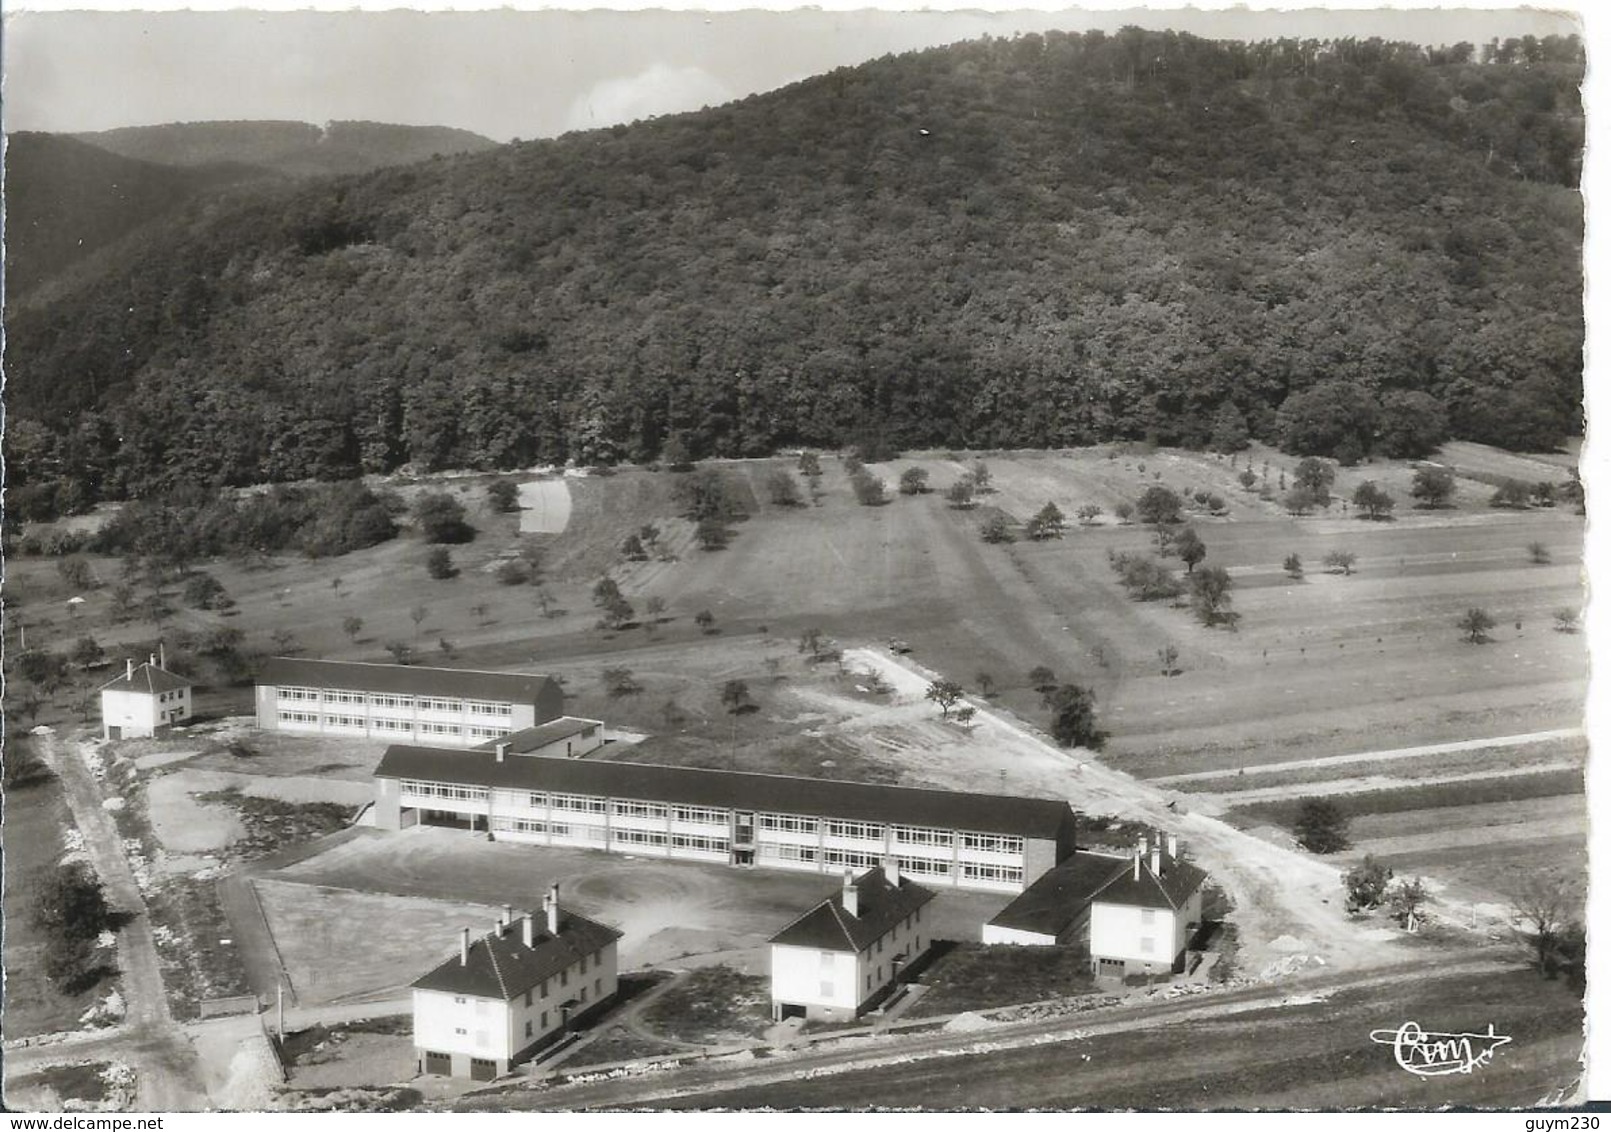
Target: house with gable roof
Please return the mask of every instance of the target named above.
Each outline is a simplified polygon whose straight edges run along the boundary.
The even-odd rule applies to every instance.
[[[150,656],[148,663],[136,666],[131,658],[127,660],[125,674],[103,685],[100,690],[103,738],[109,739],[150,738],[174,724],[190,718],[192,713],[191,682],[159,666],[156,656]]]
[[[419,1072],[491,1081],[562,1036],[584,1018],[602,1009],[617,993],[617,944],[623,933],[560,906],[556,885],[545,894],[542,911],[519,917],[507,906],[489,933],[473,939],[469,928],[462,929],[459,951],[412,984],[414,1041]]]
[[[933,942],[931,919],[924,914],[935,893],[902,875],[893,859],[856,877],[847,869],[841,890],[813,907],[770,938],[771,992],[774,1019],[802,1016],[812,1020],[852,1021],[894,984],[899,973],[916,961]]]

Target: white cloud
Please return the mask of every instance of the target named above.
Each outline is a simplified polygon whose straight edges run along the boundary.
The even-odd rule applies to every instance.
[[[636,75],[602,80],[572,102],[565,121],[566,130],[590,129],[628,122],[656,115],[689,111],[730,101],[737,96],[727,85],[699,67],[677,67],[656,63]]]

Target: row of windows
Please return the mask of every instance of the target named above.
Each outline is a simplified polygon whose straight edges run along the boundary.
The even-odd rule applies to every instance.
[[[663,820],[667,815],[667,808],[665,804],[618,800],[613,803],[613,813],[618,816],[657,819]]]
[[[283,687],[278,689],[278,699],[297,702],[322,702],[340,704],[369,704],[379,708],[413,710],[455,712],[467,711],[471,714],[498,717],[509,717],[512,713],[512,704],[486,701],[468,701],[438,697],[418,697],[389,694],[367,694],[363,692],[299,687]]]
[[[730,846],[728,839],[684,834],[672,834],[671,843],[674,848],[717,853],[728,853]]]
[[[878,854],[858,851],[834,849],[823,850],[822,858],[826,865],[836,867],[849,867],[857,869],[871,868],[881,863]]]
[[[884,828],[881,824],[863,822],[830,820],[826,824],[826,832],[828,836],[862,840],[883,840]]]
[[[403,792],[419,796],[468,800],[487,800],[488,788],[439,783],[432,783],[409,780],[404,780],[401,787]]]
[[[568,810],[577,812],[602,814],[608,812],[608,799],[585,796],[556,793],[551,796],[553,808],[557,810]]]
[[[412,733],[414,724],[408,720],[399,720],[377,717],[372,720],[372,727],[378,731],[388,731],[400,733]]]
[[[896,858],[898,865],[903,872],[939,877],[949,877],[954,873],[951,861],[947,859],[936,859],[901,855]]]
[[[715,808],[691,806],[675,806],[672,812],[673,820],[680,822],[694,824],[727,825],[730,811]]]
[[[466,707],[470,714],[506,717],[511,715],[511,705],[506,703],[500,703],[481,701],[468,701]]]
[[[630,829],[616,829],[611,832],[612,842],[616,844],[663,846],[667,845],[667,834],[662,831]]]
[[[363,716],[355,716],[335,714],[329,714],[325,716],[325,725],[365,729],[366,721]]]
[[[302,723],[315,724],[319,722],[320,716],[316,713],[282,710],[278,712],[280,723]]]
[[[463,733],[462,728],[457,725],[452,724],[428,722],[421,722],[416,725],[421,735],[446,735],[459,736]]]
[[[327,691],[324,695],[325,703],[344,704],[353,704],[360,705],[366,703],[366,697],[363,693],[355,692]]]
[[[757,817],[761,830],[816,834],[819,830],[819,822],[817,818],[763,813]]]
[[[158,701],[163,703],[171,701],[177,701],[183,698],[184,694],[183,690],[160,693],[158,696]]]
[[[489,739],[502,738],[508,736],[511,732],[509,728],[503,727],[476,725],[470,725],[467,730],[470,738]]]
[[[1023,868],[1003,865],[962,862],[962,875],[964,879],[1019,884],[1023,881]]]
[[[794,860],[814,863],[818,858],[817,847],[785,843],[759,842],[757,848],[758,854],[763,858],[773,858],[783,860]]]
[[[931,828],[895,826],[892,831],[895,841],[912,845],[929,845],[949,847],[954,844],[954,831]]]
[[[1024,839],[1018,836],[963,833],[962,844],[964,848],[969,849],[1011,854],[1022,854],[1024,846]]]

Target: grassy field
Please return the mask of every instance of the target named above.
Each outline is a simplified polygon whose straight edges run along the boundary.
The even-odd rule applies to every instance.
[[[45,978],[42,959],[50,942],[34,928],[30,911],[32,894],[37,883],[57,867],[65,851],[64,836],[76,829],[58,780],[46,772],[27,785],[16,786],[5,791],[3,832],[4,898],[5,1033],[8,1039],[75,1029],[81,1016],[109,989],[105,984],[67,995]],[[7,737],[6,759],[21,757],[30,740],[15,733]]]
[[[1479,806],[1537,798],[1552,798],[1580,792],[1585,788],[1581,771],[1571,770],[1522,775],[1505,778],[1468,780],[1459,782],[1414,785],[1328,796],[1347,815],[1405,813],[1422,810]],[[1227,812],[1226,819],[1241,826],[1274,825],[1290,828],[1302,803],[1301,796],[1282,801],[1250,804]]]
[[[1083,949],[964,943],[945,949],[914,981],[930,988],[905,1015],[910,1018],[942,1015],[1082,994],[1096,989],[1089,972],[1089,958]]]
[[[724,964],[695,969],[682,982],[659,997],[643,1012],[642,1021],[645,1027],[674,1041],[691,1044],[715,1046],[739,1043],[757,1038],[772,1025],[768,981],[765,976],[742,973]]]

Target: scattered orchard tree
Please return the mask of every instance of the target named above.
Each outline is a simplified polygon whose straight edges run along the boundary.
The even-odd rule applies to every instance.
[[[1551,554],[1546,545],[1539,541],[1529,543],[1527,549],[1530,561],[1535,564],[1549,564],[1551,560]]]
[[[496,580],[501,584],[507,586],[525,585],[531,577],[527,564],[522,559],[509,559],[501,562],[494,572]]]
[[[1056,677],[1054,671],[1049,666],[1041,665],[1029,670],[1028,679],[1031,686],[1036,690],[1044,693],[1056,687]]]
[[[702,609],[694,616],[694,622],[703,634],[708,635],[713,634],[716,619],[710,609]]]
[[[57,567],[58,574],[67,585],[76,589],[85,589],[93,587],[96,582],[95,572],[88,559],[81,554],[72,554],[58,560]]]
[[[696,527],[696,538],[704,550],[713,551],[725,548],[730,538],[728,529],[719,519],[708,517],[699,520]]]
[[[1088,526],[1094,524],[1103,512],[1102,507],[1093,503],[1080,506],[1076,512],[1076,516],[1081,526]]]
[[[1530,499],[1533,505],[1546,508],[1555,506],[1557,499],[1557,490],[1556,485],[1548,481],[1539,481],[1532,486],[1530,493]]]
[[[444,637],[440,637],[438,641],[438,647],[443,656],[450,659],[456,654],[456,648],[448,638]]]
[[[1350,911],[1375,908],[1381,904],[1386,895],[1393,876],[1391,868],[1372,855],[1367,854],[1361,862],[1344,874],[1343,882],[1347,895],[1347,906]]]
[[[1582,897],[1575,884],[1560,874],[1551,872],[1530,875],[1515,885],[1510,895],[1512,926],[1529,951],[1533,965],[1545,978],[1555,978],[1564,973],[1575,982],[1581,980],[1584,960],[1582,923],[1575,916],[1582,907]]]
[[[385,643],[383,647],[393,658],[394,663],[401,665],[408,665],[412,663],[414,655],[414,650],[408,643],[396,640],[392,640]]]
[[[73,663],[77,664],[81,669],[89,669],[101,663],[105,657],[104,649],[93,636],[86,635],[80,637],[75,644],[71,655]]]
[[[1437,509],[1446,506],[1454,494],[1456,485],[1453,473],[1443,468],[1424,466],[1417,469],[1412,480],[1411,496],[1419,501],[1418,506],[1428,509]]]
[[[965,705],[956,709],[955,716],[956,721],[966,729],[970,727],[977,713],[977,709],[970,705]]]
[[[593,604],[601,611],[603,622],[609,629],[617,629],[632,619],[635,611],[629,600],[625,598],[614,579],[607,576],[596,582],[592,592]]]
[[[1097,748],[1101,746],[1106,736],[1097,726],[1094,697],[1089,690],[1078,685],[1066,684],[1056,689],[1050,696],[1050,704],[1053,715],[1051,726],[1052,735],[1060,745],[1067,747],[1074,746]]]
[[[626,536],[621,544],[620,551],[623,557],[629,561],[647,561],[649,556],[646,548],[640,536],[635,532]]]
[[[1395,501],[1389,493],[1379,487],[1374,481],[1366,480],[1358,485],[1352,497],[1353,504],[1363,511],[1370,520],[1377,521],[1390,517],[1391,513],[1395,506]]]
[[[975,680],[980,690],[980,694],[987,698],[993,695],[995,687],[995,678],[990,672],[982,670],[975,674]]]
[[[1566,606],[1556,610],[1553,616],[1556,632],[1571,633],[1576,632],[1579,618],[1579,611]]]
[[[234,604],[223,585],[212,575],[204,571],[197,571],[188,577],[183,588],[182,597],[186,605],[196,609],[212,610],[229,608]]]
[[[983,460],[975,460],[969,472],[969,476],[976,491],[980,493],[988,493],[993,490],[991,486],[992,475],[988,467]]]
[[[281,627],[273,630],[270,635],[275,648],[280,654],[288,655],[298,650],[298,639],[294,632],[286,628]]]
[[[1485,609],[1478,607],[1471,607],[1457,621],[1457,626],[1462,632],[1468,642],[1475,644],[1484,643],[1487,639],[1487,631],[1495,626],[1495,620]]]
[[[500,513],[510,513],[518,510],[518,487],[512,480],[499,479],[487,484],[486,493],[489,504],[494,511]]]
[[[1238,474],[1238,480],[1245,490],[1249,491],[1253,491],[1258,481],[1257,475],[1249,467]]]
[[[1496,508],[1525,509],[1530,505],[1531,493],[1529,486],[1520,480],[1506,479],[1496,490],[1490,498],[1490,506]]]
[[[458,573],[448,549],[443,546],[434,546],[427,553],[425,564],[429,577],[436,580],[443,580],[452,578]]]
[[[1135,514],[1144,523],[1154,526],[1162,526],[1180,522],[1182,503],[1180,496],[1168,488],[1157,484],[1146,489],[1135,503]]]
[[[554,616],[555,599],[552,593],[545,588],[540,588],[535,595],[535,599],[544,617]]]
[[[1066,520],[1062,511],[1052,502],[1048,501],[1029,521],[1025,528],[1026,534],[1032,541],[1042,541],[1062,537],[1066,528]]]
[[[823,475],[819,456],[815,451],[803,450],[798,458],[797,467],[798,471],[809,479],[814,479]]]
[[[342,629],[352,643],[356,643],[357,638],[364,626],[364,622],[362,618],[355,615],[347,615],[342,622]]]
[[[1173,542],[1173,553],[1186,564],[1188,574],[1192,573],[1195,567],[1206,555],[1207,548],[1193,528],[1188,525],[1176,535]]]
[[[851,481],[853,491],[859,503],[864,506],[878,506],[887,502],[886,484],[883,479],[862,469],[853,475]]]
[[[1129,525],[1135,513],[1135,509],[1134,505],[1127,501],[1122,501],[1115,506],[1115,514],[1122,525]]]
[[[1342,550],[1329,551],[1324,557],[1323,563],[1329,573],[1340,572],[1346,576],[1352,574],[1354,566],[1357,560],[1357,556],[1354,552]]]
[[[902,494],[909,495],[922,494],[929,491],[928,483],[929,473],[925,468],[915,466],[904,469],[899,480],[899,489]]]
[[[1296,552],[1288,554],[1283,563],[1283,569],[1292,580],[1301,580],[1304,572],[1300,556]]]
[[[989,516],[980,527],[981,538],[987,543],[996,544],[1009,543],[1013,541],[1013,536],[1006,516],[998,511]]]
[[[465,543],[474,539],[476,531],[466,520],[464,508],[457,498],[447,492],[426,492],[417,497],[413,507],[414,518],[427,542],[437,544]]]
[[[1317,508],[1329,504],[1329,496],[1318,492],[1304,485],[1296,485],[1282,497],[1282,505],[1291,515],[1307,515]]]
[[[1329,500],[1330,491],[1335,481],[1335,469],[1324,460],[1312,456],[1301,459],[1294,473],[1293,481],[1294,485],[1308,488],[1323,500]]]
[[[952,507],[958,509],[967,509],[973,506],[975,491],[974,485],[970,477],[964,476],[956,481],[945,490],[945,498]]]
[[[934,702],[940,707],[943,719],[949,718],[950,710],[963,698],[964,690],[959,682],[943,679],[932,682],[925,693],[926,698]]]
[[[1232,619],[1229,610],[1233,585],[1231,577],[1223,567],[1212,566],[1190,576],[1190,591],[1193,610],[1204,625],[1213,626]]]
[[[1179,649],[1171,643],[1158,650],[1158,655],[1162,676],[1169,677],[1180,674],[1181,670],[1178,664],[1179,656]]]
[[[823,645],[823,635],[820,628],[812,627],[802,631],[797,650],[801,653],[808,654],[815,659],[820,653]]]
[[[642,686],[637,682],[633,673],[628,667],[617,666],[604,669],[601,673],[601,680],[609,697],[617,698],[642,692]]]
[[[645,601],[645,612],[653,624],[661,620],[666,609],[666,601],[661,595],[651,595]]]
[[[731,714],[739,714],[754,706],[746,681],[739,679],[733,679],[724,683],[721,693],[721,701]]]
[[[1146,556],[1126,553],[1110,553],[1110,562],[1130,597],[1138,601],[1172,600],[1184,592],[1184,586],[1174,574],[1156,561]]]
[[[1348,818],[1336,802],[1325,798],[1308,797],[1301,801],[1294,825],[1294,833],[1299,844],[1313,853],[1328,854],[1342,850],[1349,845],[1347,836]]]
[[[88,963],[93,946],[100,934],[114,926],[113,914],[99,879],[88,865],[82,862],[68,862],[60,865],[37,882],[33,891],[30,911],[33,924],[50,942],[46,956],[46,976],[66,990],[80,989],[98,980],[99,975],[89,970]]]
[[[793,475],[786,470],[781,468],[772,470],[766,478],[766,486],[771,503],[775,506],[792,508],[800,506],[802,502],[799,486]]]
[[[1394,915],[1403,926],[1409,927],[1420,914],[1422,908],[1430,897],[1424,880],[1418,877],[1413,879],[1407,878],[1400,879],[1388,893],[1387,902]]]

